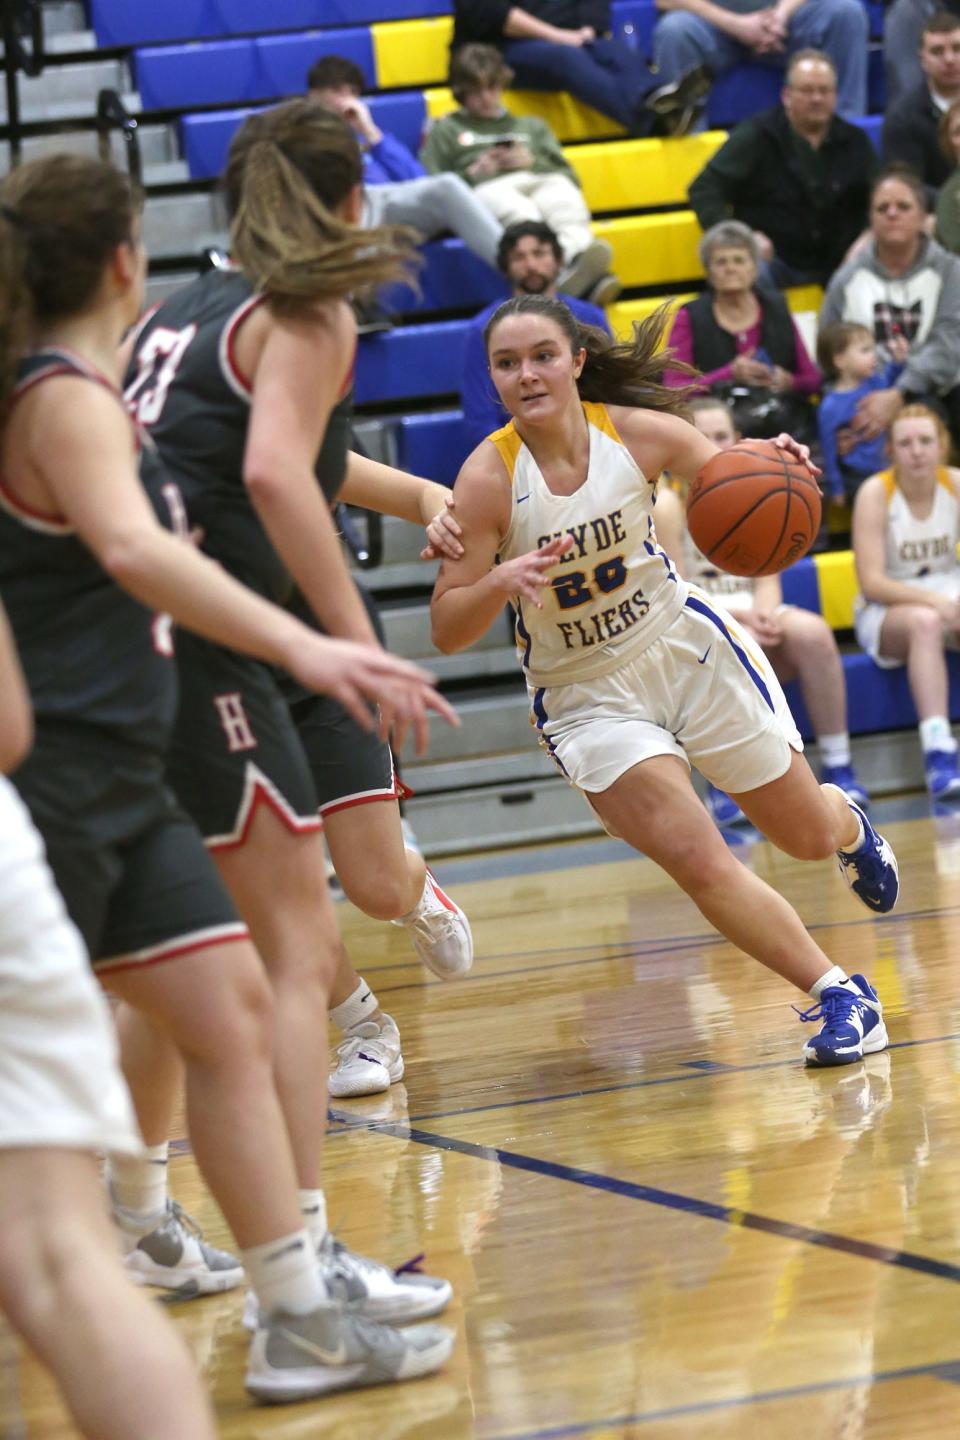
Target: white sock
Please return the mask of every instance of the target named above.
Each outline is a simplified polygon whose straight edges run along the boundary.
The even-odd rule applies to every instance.
[[[412,923],[419,917],[428,901],[434,897],[429,872],[425,877],[423,891],[416,905],[406,914],[398,918],[395,923],[402,925],[407,925]]]
[[[858,829],[858,836],[854,841],[841,847],[843,854],[853,854],[860,850],[866,840],[866,834],[862,818],[855,810],[851,809],[850,813],[856,818]]]
[[[840,732],[833,734],[817,736],[821,760],[827,767],[849,766],[851,761],[850,738],[848,732]]]
[[[362,977],[358,977],[357,986],[350,996],[340,1004],[329,1011],[329,1016],[341,1031],[347,1031],[376,1012],[379,1007],[377,998]]]
[[[124,1218],[150,1229],[163,1217],[167,1206],[168,1184],[169,1145],[165,1143],[145,1149],[141,1156],[112,1155],[108,1161],[107,1176],[111,1197],[115,1206],[123,1212]]]
[[[931,751],[955,752],[957,748],[956,742],[953,737],[949,719],[944,715],[935,715],[920,721],[919,731],[922,748],[925,754]]]
[[[327,1234],[328,1226],[325,1195],[322,1189],[302,1189],[298,1191],[300,1209],[308,1232],[316,1250]]]
[[[824,991],[827,987],[850,983],[849,978],[844,970],[840,967],[835,965],[814,983],[809,992],[815,1000],[819,1000]]]
[[[298,1315],[308,1314],[327,1298],[310,1236],[305,1229],[259,1246],[241,1251],[243,1263],[253,1289],[263,1310],[269,1312],[279,1309]]]

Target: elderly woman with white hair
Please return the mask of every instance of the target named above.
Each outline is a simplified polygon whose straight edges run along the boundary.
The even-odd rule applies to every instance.
[[[702,388],[730,403],[740,430],[757,436],[772,436],[785,429],[803,439],[810,431],[813,417],[808,398],[821,387],[821,374],[808,352],[781,291],[758,282],[760,256],[753,232],[743,223],[729,219],[710,228],[701,239],[700,254],[708,284],[704,292],[678,309],[668,341],[673,357],[700,370]],[[664,382],[675,385],[690,384],[689,376],[668,370]]]

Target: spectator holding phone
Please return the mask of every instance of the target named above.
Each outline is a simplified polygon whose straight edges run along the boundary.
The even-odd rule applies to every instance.
[[[568,293],[604,306],[620,293],[620,282],[609,272],[613,252],[607,242],[593,235],[590,213],[575,174],[550,127],[539,117],[515,117],[504,105],[503,92],[514,76],[495,47],[469,43],[453,54],[448,81],[461,108],[433,123],[421,151],[421,160],[432,174],[452,171],[473,187],[475,195],[504,227],[523,221],[545,221],[558,236],[565,263],[559,286]]]

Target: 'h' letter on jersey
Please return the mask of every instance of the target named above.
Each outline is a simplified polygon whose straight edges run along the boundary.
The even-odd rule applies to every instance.
[[[230,693],[213,697],[220,721],[226,735],[230,753],[236,753],[256,748],[257,743],[244,710],[242,699],[239,693]]]

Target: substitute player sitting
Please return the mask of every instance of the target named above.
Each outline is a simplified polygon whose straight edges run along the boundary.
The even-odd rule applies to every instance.
[[[432,602],[433,640],[446,653],[468,647],[498,620],[507,599],[516,606],[518,646],[540,740],[573,785],[583,791],[609,833],[622,837],[666,870],[726,938],[818,1001],[806,1017],[824,1022],[804,1052],[810,1065],[848,1064],[888,1044],[880,1000],[864,976],[849,976],[816,945],[789,903],[734,858],[689,783],[690,763],[732,796],[755,825],[785,852],[799,859],[823,859],[836,851],[847,883],[871,910],[886,912],[897,902],[896,858],[859,807],[833,785],[819,786],[802,755],[802,743],[770,664],[744,630],[687,586],[657,542],[652,517],[654,482],[664,469],[691,480],[719,449],[677,414],[686,397],[659,384],[663,314],[652,316],[626,345],[578,324],[562,302],[526,295],[509,300],[493,315],[485,333],[491,376],[512,421],[478,446],[461,469],[455,492],[465,551],[461,559],[444,558]],[[804,461],[807,451],[784,435],[781,446]]]

